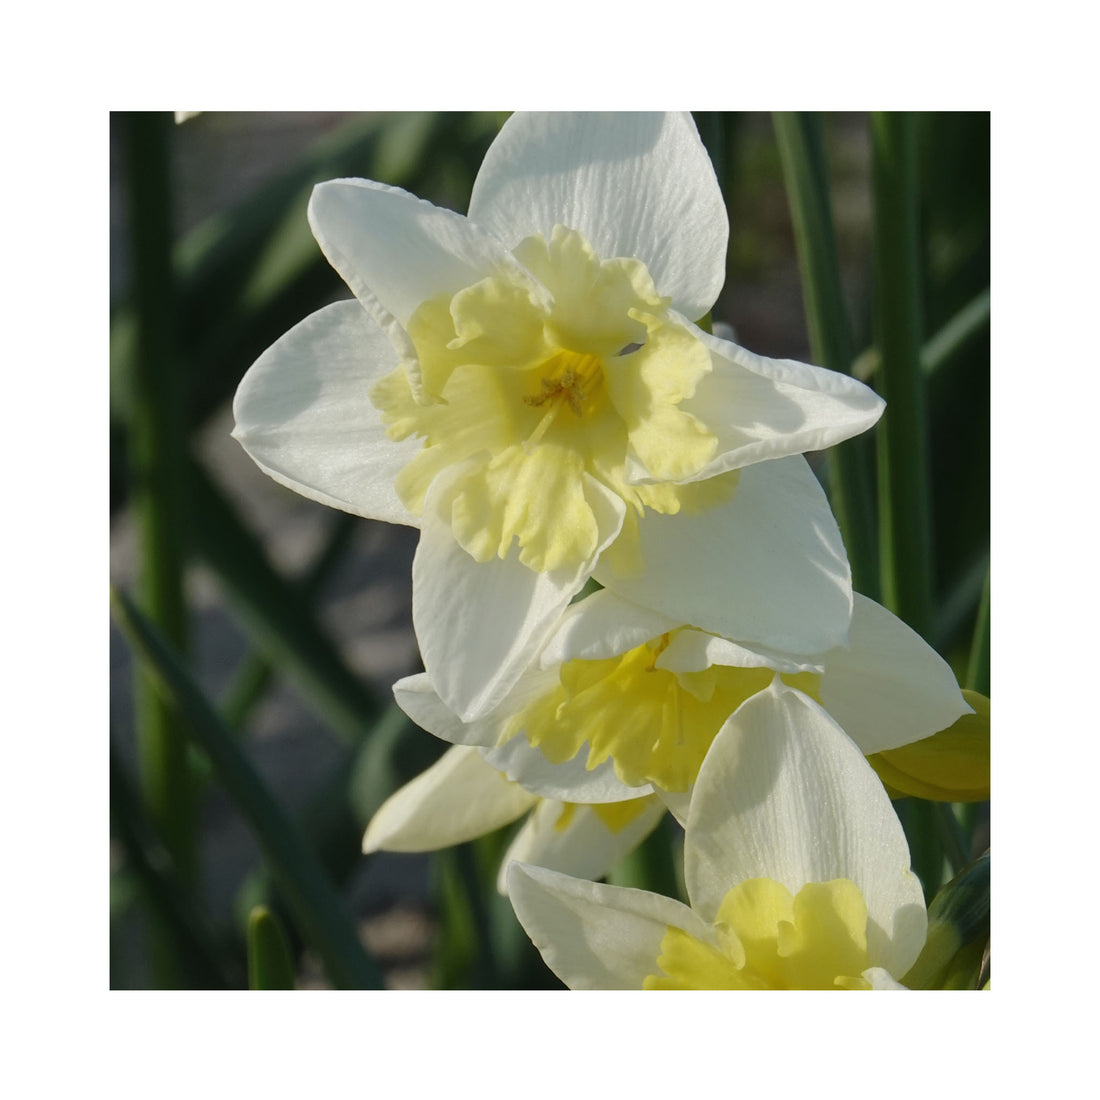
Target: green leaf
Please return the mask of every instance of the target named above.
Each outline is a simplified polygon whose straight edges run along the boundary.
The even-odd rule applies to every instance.
[[[880,551],[883,604],[926,639],[933,635],[933,579],[930,487],[924,381],[921,365],[921,276],[918,231],[918,199],[915,119],[907,113],[880,113],[872,116],[873,255],[874,259],[874,333],[882,367],[877,375],[879,392],[888,405],[877,429]]]
[[[128,870],[139,888],[166,950],[171,951],[177,961],[171,975],[174,985],[197,989],[234,988],[243,983],[243,976],[219,939],[208,916],[201,907],[192,889],[181,881],[165,845],[143,807],[139,796],[112,743],[109,748],[110,778],[110,812],[113,835],[122,845]]]
[[[936,614],[934,636],[935,648],[942,653],[947,652],[950,645],[965,626],[973,621],[981,603],[985,581],[989,574],[990,560],[988,550],[966,567],[942,597]]]
[[[854,356],[849,319],[843,297],[831,208],[827,166],[820,122],[815,114],[777,112],[773,117],[798,252],[807,322],[813,357],[819,366],[851,375]],[[847,549],[855,589],[872,598],[877,598],[879,587],[875,525],[875,505],[871,475],[872,450],[866,434],[842,443],[828,451],[829,497]]]
[[[307,597],[273,568],[257,540],[243,524],[234,507],[197,464],[192,464],[194,515],[192,531],[194,549],[215,573],[230,604],[258,650],[293,682],[336,732],[353,744],[361,740],[381,711],[381,706],[346,663],[318,625]]]
[[[174,288],[171,264],[170,113],[132,112],[122,116],[126,147],[134,331],[131,384],[132,421],[127,458],[134,482],[133,509],[140,550],[138,589],[140,605],[178,649],[186,649],[187,615],[183,592],[183,527],[186,522],[186,482],[183,464],[184,429],[180,413],[181,384],[174,328]],[[197,874],[196,821],[196,786],[179,720],[171,703],[158,695],[143,670],[135,669],[134,708],[142,798],[182,880],[193,881]],[[151,939],[153,966],[161,985],[171,987],[184,981],[177,954],[162,924],[155,925]]]
[[[248,953],[249,988],[253,990],[295,990],[295,973],[294,964],[287,938],[278,920],[270,910],[263,906],[257,906],[250,914],[247,939]]]
[[[196,746],[206,753],[228,794],[257,837],[303,937],[318,951],[334,983],[341,988],[381,988],[381,974],[365,951],[341,899],[302,836],[243,753],[235,737],[194,684],[163,639],[121,591],[112,590],[112,604],[115,616],[136,654],[148,666],[160,690],[179,707],[186,732]]]
[[[971,689],[987,695],[990,689],[990,607],[991,599],[990,574],[987,568],[981,603],[979,609],[969,658],[966,682]]]
[[[275,671],[275,667],[259,650],[253,649],[241,661],[228,688],[223,695],[220,710],[227,723],[235,728],[243,726],[252,708],[264,694]],[[310,601],[318,592],[340,560],[356,528],[357,518],[341,512],[321,552],[311,564],[305,576],[290,582],[298,589],[305,600]]]

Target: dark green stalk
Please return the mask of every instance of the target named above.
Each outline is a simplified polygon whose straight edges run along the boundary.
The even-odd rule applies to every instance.
[[[480,945],[471,896],[465,884],[456,849],[449,848],[434,852],[432,859],[433,891],[439,919],[439,929],[434,946],[432,970],[433,986],[438,989],[469,988],[477,967]]]
[[[682,895],[676,864],[673,853],[673,821],[667,814],[655,830],[637,847],[620,861],[608,876],[608,881],[615,885],[642,889],[687,901]]]
[[[947,652],[956,636],[973,617],[979,607],[984,584],[989,572],[989,556],[987,552],[968,566],[941,597],[935,615],[933,644],[940,653]]]
[[[220,712],[227,725],[238,730],[243,728],[252,710],[264,695],[275,673],[274,666],[260,652],[253,650],[245,654],[235,671],[233,678],[222,697],[219,707]]]
[[[819,118],[815,114],[778,112],[773,117],[798,252],[807,322],[813,358],[819,365],[851,375],[854,356],[850,324],[843,296],[831,208],[827,163]],[[876,599],[879,587],[870,442],[866,435],[846,441],[828,451],[830,500],[847,549],[856,590]]]
[[[343,660],[335,646],[318,625],[310,601],[274,569],[254,536],[242,523],[234,507],[198,464],[190,465],[194,518],[191,532],[195,550],[216,575],[233,610],[263,656],[287,675],[334,731],[353,744],[362,740],[383,708]]]
[[[274,665],[260,652],[254,649],[242,660],[222,699],[220,710],[226,722],[233,727],[242,727],[252,708],[263,695],[275,671]],[[296,586],[308,600],[315,596],[340,560],[356,528],[356,517],[341,514],[338,518],[325,546]]]
[[[335,985],[340,988],[381,988],[380,972],[363,948],[342,899],[318,863],[314,853],[241,750],[235,737],[197,688],[158,633],[122,592],[112,591],[112,602],[116,618],[138,657],[149,666],[159,690],[178,705],[188,736],[210,759],[214,769],[239,812],[250,825],[272,867],[273,874],[305,940],[319,952]]]
[[[987,568],[985,581],[969,658],[966,683],[970,689],[989,696],[990,691],[990,574]]]
[[[875,342],[880,354],[879,391],[888,404],[878,428],[878,476],[883,603],[925,638],[932,636],[933,582],[930,497],[924,383],[921,367],[921,276],[918,234],[917,152],[915,117],[905,113],[880,113],[872,116],[872,149],[874,292]]]
[[[183,401],[174,343],[169,154],[172,115],[157,113],[131,113],[126,118],[129,163],[130,245],[137,339],[132,376],[132,411],[129,460],[135,489],[134,510],[140,538],[141,560],[138,599],[144,611],[179,651],[186,648],[187,620],[182,581],[183,557],[180,520],[184,509],[184,477],[181,458],[185,444],[179,417]],[[194,794],[187,761],[186,744],[172,707],[155,693],[146,675],[139,668],[136,680],[136,718],[142,794],[183,880],[193,880],[196,871]]]
[[[154,933],[176,961],[178,984],[197,989],[217,989],[238,987],[244,977],[236,974],[233,962],[219,941],[207,916],[198,906],[193,892],[180,879],[152,823],[145,814],[139,797],[112,744],[109,748],[110,782],[110,810],[113,834],[122,844],[128,868],[132,871],[149,905],[149,912],[158,931]]]
[[[926,378],[930,378],[945,367],[972,339],[989,326],[991,313],[990,306],[990,292],[988,288],[975,297],[924,343],[920,354],[921,368]],[[856,359],[852,373],[863,382],[870,383],[874,380],[880,368],[880,358],[877,347],[872,346],[864,350]]]
[[[932,802],[932,807],[944,853],[951,867],[952,875],[958,874],[969,862],[969,846],[963,828],[956,815],[952,804],[944,802]]]
[[[910,852],[912,867],[922,884],[926,903],[930,902],[944,881],[943,877],[945,852],[939,824],[936,819],[935,803],[919,798],[906,798],[896,801],[895,807],[905,832]]]
[[[138,601],[180,652],[187,651],[187,613],[183,590],[182,518],[184,511],[182,388],[175,357],[169,142],[173,116],[160,113],[132,113],[125,116],[128,161],[129,241],[135,324],[135,352],[132,361],[128,461],[133,489],[133,511],[140,544]],[[186,742],[173,706],[157,694],[143,669],[135,668],[134,709],[142,798],[183,882],[193,882],[197,874],[196,829],[196,786],[188,759]],[[185,979],[171,939],[160,922],[151,931],[151,956],[159,985],[178,987]]]
[[[295,990],[295,975],[293,959],[285,932],[276,916],[264,906],[257,906],[250,915],[248,926],[248,954],[249,988],[253,990]]]
[[[989,326],[991,313],[990,289],[986,288],[959,311],[926,342],[921,352],[921,362],[924,373],[929,376],[934,374],[974,337]]]

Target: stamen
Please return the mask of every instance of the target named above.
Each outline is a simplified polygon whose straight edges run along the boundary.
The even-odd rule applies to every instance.
[[[586,403],[602,380],[602,367],[599,359],[594,356],[562,351],[542,366],[551,368],[550,372],[540,379],[541,393],[524,396],[523,400],[526,405],[537,408],[549,403],[551,407],[539,422],[534,431],[522,446],[529,452],[539,442],[549,429],[563,403],[567,403],[575,416],[580,418],[584,415]]]

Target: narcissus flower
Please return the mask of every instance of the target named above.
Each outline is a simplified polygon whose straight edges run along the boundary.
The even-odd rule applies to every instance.
[[[689,114],[516,114],[503,126],[477,174],[467,219],[378,182],[349,179],[319,184],[310,201],[309,220],[321,248],[357,297],[322,309],[291,330],[254,364],[236,393],[236,437],[268,475],[311,498],[359,515],[420,527],[421,537],[413,569],[413,620],[428,674],[446,703],[466,720],[485,714],[507,694],[566,606],[590,575],[628,596],[652,592],[654,606],[701,627],[800,653],[844,643],[852,601],[846,557],[828,506],[800,453],[829,446],[870,427],[883,411],[880,398],[851,378],[798,363],[761,358],[694,325],[712,306],[723,280],[728,224],[715,175]]]
[[[574,801],[616,800],[657,791],[681,821],[686,820],[692,787],[712,741],[732,714],[748,699],[767,688],[775,675],[819,701],[866,755],[917,742],[948,727],[970,710],[948,665],[919,636],[879,604],[856,594],[848,644],[809,658],[765,650],[702,631],[603,590],[576,603],[566,611],[542,651],[498,709],[468,724],[447,708],[424,673],[403,679],[393,687],[397,703],[424,729],[450,742],[483,747],[489,762],[534,793]]]
[[[363,851],[424,852],[464,843],[528,815],[503,857],[498,887],[505,892],[504,871],[510,861],[521,860],[588,878],[601,878],[655,829],[666,809],[655,795],[615,802],[584,804],[537,797],[513,782],[488,763],[479,749],[454,745],[431,767],[392,794],[372,817],[363,840]]]
[[[919,955],[926,937],[927,917],[920,883],[910,870],[906,839],[885,790],[856,746],[817,703],[777,680],[745,704],[714,740],[701,769],[686,828],[684,869],[690,905],[643,891],[599,884],[516,862],[508,870],[509,895],[519,920],[551,969],[572,989],[895,989]]]

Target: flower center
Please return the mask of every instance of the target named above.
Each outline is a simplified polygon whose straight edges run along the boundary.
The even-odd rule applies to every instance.
[[[544,436],[563,407],[568,406],[574,416],[579,419],[592,414],[595,403],[593,399],[599,394],[603,384],[603,371],[600,359],[593,355],[569,351],[562,351],[550,358],[538,372],[540,385],[538,392],[524,395],[523,400],[525,404],[534,408],[545,408],[545,412],[534,431],[523,444],[528,454]]]
[[[668,300],[659,296],[643,263],[632,259],[600,260],[581,234],[558,226],[548,242],[538,234],[519,243],[514,256],[544,289],[542,295],[518,273],[496,273],[454,294],[443,294],[421,303],[405,326],[417,356],[377,382],[370,393],[393,439],[421,436],[424,446],[398,474],[394,485],[405,506],[420,515],[429,485],[443,469],[467,464],[444,509],[457,542],[477,561],[506,557],[517,542],[520,562],[541,573],[591,562],[598,546],[615,534],[602,487],[619,497],[635,517],[648,509],[666,514],[705,507],[729,497],[733,478],[692,481],[716,454],[717,440],[684,405],[711,367],[708,349],[669,314]],[[625,562],[636,539],[637,522],[626,519],[615,546]]]
[[[675,927],[669,927],[661,943],[655,972],[644,980],[644,989],[871,989],[862,973],[871,966],[866,941],[867,905],[857,885],[848,878],[804,885],[794,898],[780,882],[760,877],[739,883],[727,893],[717,913],[713,942],[706,943]]]
[[[561,665],[558,687],[526,707],[505,726],[503,741],[521,733],[553,763],[563,763],[575,757],[587,741],[589,770],[610,758],[617,777],[631,787],[653,784],[667,791],[685,792],[695,780],[704,757],[720,728],[742,702],[768,685],[775,673],[769,668],[742,668],[714,665],[698,671],[674,672],[659,666],[659,659],[679,632],[674,630],[614,658],[599,660],[574,659]],[[812,673],[783,678],[812,694],[819,678]]]

